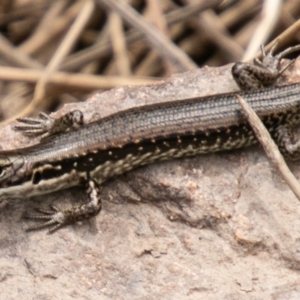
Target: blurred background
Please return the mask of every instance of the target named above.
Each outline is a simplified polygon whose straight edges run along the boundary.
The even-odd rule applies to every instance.
[[[35,115],[40,111],[47,112],[57,110],[65,103],[85,100],[92,94],[123,85],[141,85],[150,84],[176,73],[187,71],[207,65],[218,66],[233,62],[250,60],[257,54],[260,44],[266,44],[280,37],[280,47],[284,48],[299,43],[300,37],[299,23],[300,0],[223,0],[144,0],[82,0],[74,1],[62,0],[58,1],[46,0],[0,0],[0,125],[18,117]]]

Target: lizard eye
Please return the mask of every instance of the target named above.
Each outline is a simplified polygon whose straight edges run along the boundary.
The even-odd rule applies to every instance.
[[[0,152],[0,188],[4,186],[8,186],[17,182],[18,182],[22,181],[25,175],[25,172],[20,172],[18,175],[18,171],[22,168],[24,164],[24,160],[22,156],[18,156],[13,153],[9,152]]]
[[[0,166],[0,179],[6,175],[7,171],[6,168],[7,170],[7,166]]]
[[[8,173],[9,174],[11,171],[11,166],[12,164],[10,160],[6,158],[1,158],[0,156],[0,181],[5,180],[5,176],[6,178]]]

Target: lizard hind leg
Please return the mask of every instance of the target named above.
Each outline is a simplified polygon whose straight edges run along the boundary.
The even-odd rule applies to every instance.
[[[282,125],[277,127],[274,137],[279,149],[283,156],[290,160],[299,160],[300,158],[300,140],[295,141],[294,135],[292,131],[292,128],[288,125]]]
[[[101,210],[102,206],[100,195],[100,191],[97,183],[92,179],[88,179],[87,184],[87,189],[88,201],[82,205],[65,210],[59,210],[56,206],[51,206],[49,210],[41,209],[37,209],[38,213],[34,214],[30,214],[28,213],[24,215],[25,219],[43,220],[43,222],[33,225],[27,228],[26,231],[38,230],[46,227],[50,227],[48,232],[52,233],[61,228],[67,225],[86,219],[96,216]]]
[[[300,50],[300,45],[294,46],[287,49],[275,55],[273,55],[278,45],[278,40],[267,54],[261,45],[262,59],[255,58],[252,63],[245,63],[239,62],[234,64],[232,68],[232,74],[236,82],[242,90],[255,90],[267,87],[274,85],[279,77],[293,64],[294,60],[291,61],[281,66],[281,61],[285,56],[289,54]]]

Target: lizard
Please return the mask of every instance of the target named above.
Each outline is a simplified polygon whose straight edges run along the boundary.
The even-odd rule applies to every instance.
[[[182,99],[137,107],[118,112],[91,123],[85,124],[83,113],[78,110],[72,111],[59,118],[55,119],[44,113],[40,113],[39,118],[22,118],[17,120],[21,123],[14,128],[28,135],[41,135],[40,143],[31,146],[12,150],[0,151],[0,200],[35,196],[79,185],[85,185],[87,194],[87,203],[63,211],[52,205],[49,209],[39,209],[37,214],[27,214],[28,218],[42,221],[26,229],[31,230],[50,227],[49,232],[53,232],[65,225],[93,217],[101,211],[102,203],[100,192],[101,184],[107,180],[141,166],[167,160],[241,148],[257,143],[254,133],[242,113],[236,98],[237,94],[241,95],[252,107],[260,117],[278,145],[281,152],[289,159],[298,159],[300,155],[300,141],[294,141],[292,128],[300,123],[300,83],[277,87],[273,86],[276,81],[294,61],[288,63],[281,67],[282,58],[300,48],[299,46],[291,47],[275,55],[276,43],[267,54],[262,46],[262,60],[256,59],[251,63],[235,63],[232,68],[232,74],[242,91],[186,99]]]

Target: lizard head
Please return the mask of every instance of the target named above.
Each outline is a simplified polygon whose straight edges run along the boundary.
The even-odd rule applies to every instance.
[[[10,153],[12,152],[7,152],[3,151],[5,152],[0,152],[0,188],[3,187],[10,186],[16,184],[21,181],[25,178],[26,174],[25,170],[22,168],[24,165],[24,159],[22,156],[15,154]]]

